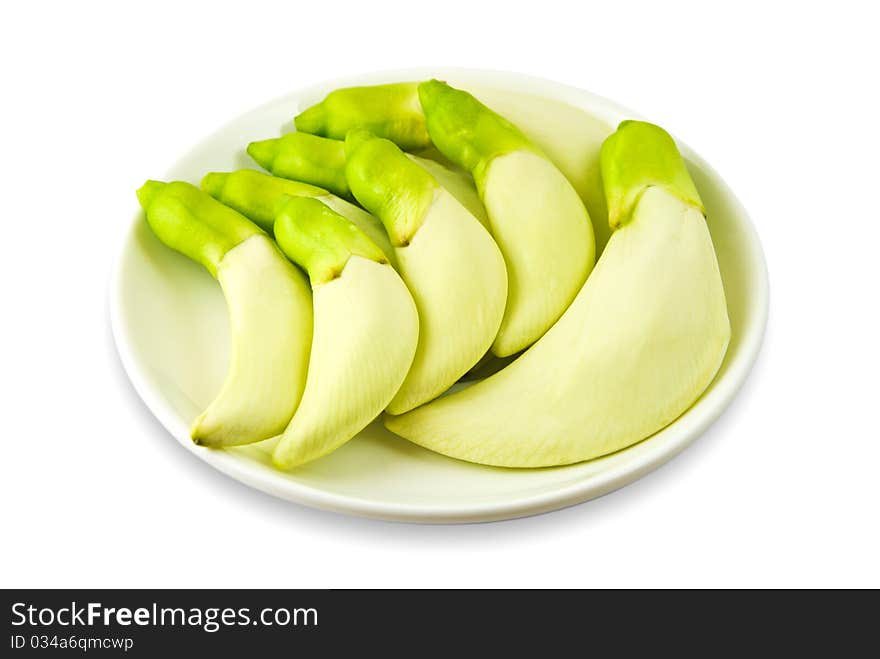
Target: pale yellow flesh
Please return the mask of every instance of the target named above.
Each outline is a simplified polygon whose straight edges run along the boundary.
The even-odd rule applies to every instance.
[[[481,223],[484,227],[489,228],[488,216],[470,174],[461,169],[448,167],[434,160],[410,154],[406,154],[410,159],[418,164],[430,174],[440,186],[444,188]]]
[[[410,371],[400,389],[388,407],[389,413],[400,414],[435,398],[453,384],[482,358],[495,338],[504,312],[507,289],[505,265],[499,249],[487,231],[449,192],[441,188],[409,245],[397,248],[398,268],[414,299],[419,315],[419,344]]]
[[[334,195],[328,194],[315,198],[334,211],[347,219],[360,229],[382,250],[393,266],[396,266],[396,260],[395,251],[380,220],[360,207]]]
[[[361,430],[383,410],[399,388],[411,364],[418,340],[418,317],[412,298],[400,277],[390,266],[352,255],[338,278],[316,286],[313,292],[314,314],[314,333],[307,381],[300,406],[275,448],[273,458],[277,466],[288,469],[320,457],[338,448]]]
[[[597,256],[601,253],[611,234],[599,166],[600,149],[605,139],[614,132],[616,127],[577,107],[560,102],[548,103],[546,97],[518,93],[490,87],[475,86],[470,89],[482,102],[521,129],[531,141],[543,151],[573,185],[587,208],[595,235]]]
[[[724,357],[730,335],[724,292],[711,239],[702,213],[660,188],[654,187],[645,191],[631,222],[614,232],[592,275],[562,318],[545,336],[511,365],[488,379],[401,416],[387,416],[384,423],[392,431],[420,445],[452,457],[483,464],[512,467],[541,467],[579,462],[620,450],[662,429],[689,408],[711,382]]]
[[[556,322],[577,294],[594,265],[595,243],[591,222],[583,203],[572,186],[552,163],[532,153],[517,151],[495,158],[490,164],[485,179],[483,199],[490,221],[491,231],[504,256],[508,275],[508,302],[498,335],[491,351],[501,357],[516,353],[535,342]]]
[[[273,242],[264,235],[255,235],[228,251],[219,266],[217,274],[229,308],[231,342],[230,363],[225,381],[217,397],[195,421],[191,432],[193,440],[200,444],[216,447],[245,444],[269,438],[283,431],[296,410],[305,386],[312,332],[312,298],[307,278],[282,255]]]

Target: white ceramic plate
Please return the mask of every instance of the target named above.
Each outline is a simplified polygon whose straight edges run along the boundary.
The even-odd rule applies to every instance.
[[[135,213],[111,285],[111,313],[114,337],[125,368],[136,389],[153,413],[185,449],[243,483],[288,500],[334,511],[400,521],[451,522],[494,520],[545,512],[597,497],[635,480],[670,459],[698,437],[733,399],[758,353],[767,317],[768,283],[761,246],[746,212],[719,176],[689,148],[680,145],[705,203],[727,297],[733,333],[726,358],[713,384],[690,410],[668,427],[637,445],[603,458],[565,467],[522,470],[484,467],[447,458],[414,445],[390,433],[377,422],[333,454],[288,474],[272,469],[266,450],[259,445],[220,451],[195,446],[188,437],[189,424],[220,388],[228,358],[228,318],[220,289],[204,269],[160,244],[147,227],[141,212]],[[588,92],[543,80],[514,74],[465,70],[407,70],[332,81],[283,97],[237,118],[188,151],[165,173],[144,172],[145,177],[187,180],[197,184],[205,172],[255,166],[243,152],[247,142],[292,130],[292,117],[336,87],[439,77],[472,91],[520,125],[554,158],[586,199],[598,232],[604,222],[595,158],[602,140],[620,120],[638,116]]]

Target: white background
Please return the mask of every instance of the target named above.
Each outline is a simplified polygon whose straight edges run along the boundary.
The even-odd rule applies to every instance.
[[[4,3],[1,10],[0,239],[2,412],[0,586],[190,587],[535,586],[880,586],[878,504],[880,500],[880,322],[880,214],[876,200],[880,183],[877,18],[868,14],[870,3],[761,3],[603,2],[322,2],[165,3],[154,0],[136,3]],[[765,248],[771,280],[770,322],[762,354],[742,392],[724,416],[685,453],[641,481],[596,501],[535,518],[491,524],[445,527],[382,523],[305,509],[253,491],[221,475],[182,450],[141,405],[120,368],[108,327],[107,292],[111,265],[136,204],[133,190],[146,178],[159,175],[190,145],[232,117],[272,98],[326,78],[372,70],[427,65],[462,66],[520,71],[580,86],[633,108],[680,136],[723,175],[753,216]]]

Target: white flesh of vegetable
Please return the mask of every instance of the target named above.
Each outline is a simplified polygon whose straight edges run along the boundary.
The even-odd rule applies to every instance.
[[[223,446],[245,444],[271,437],[283,431],[296,410],[305,386],[312,332],[312,298],[308,281],[302,272],[289,262],[271,240],[263,235],[254,235],[230,250],[220,262],[217,274],[229,308],[231,344],[230,361],[225,381],[217,397],[194,422],[191,435],[197,443],[212,446]]]
[[[483,357],[496,336],[505,307],[507,280],[504,262],[498,247],[484,227],[446,189],[440,189],[410,244],[396,249],[400,273],[411,292],[419,314],[419,345],[409,374],[388,408],[389,413],[400,414],[435,398],[453,384]]]
[[[593,267],[595,256],[595,242],[591,223],[584,206],[573,187],[552,163],[533,153],[518,151],[496,157],[490,164],[485,179],[483,199],[490,219],[491,231],[504,256],[508,275],[508,301],[501,327],[491,351],[501,357],[513,354],[529,346],[539,338],[556,322],[572,301]]]
[[[318,285],[313,289],[314,331],[307,381],[300,406],[275,448],[273,458],[278,467],[288,469],[330,453],[353,437],[385,408],[398,389],[410,367],[418,340],[418,317],[411,295],[397,273],[390,266],[357,256],[351,256],[339,277]]]

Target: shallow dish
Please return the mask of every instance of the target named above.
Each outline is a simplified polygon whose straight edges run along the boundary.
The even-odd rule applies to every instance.
[[[745,210],[719,176],[687,146],[679,144],[703,198],[727,296],[732,332],[728,353],[715,381],[691,409],[664,430],[618,453],[577,465],[530,470],[492,468],[461,462],[427,451],[391,434],[376,421],[336,453],[286,474],[271,467],[267,450],[260,444],[221,451],[194,446],[189,437],[189,424],[220,388],[227,364],[229,331],[225,304],[218,286],[200,266],[166,248],[152,235],[140,211],[135,214],[112,278],[110,303],[113,334],[126,372],[150,410],[185,448],[228,475],[251,486],[290,501],[334,511],[400,521],[437,522],[487,521],[540,513],[592,499],[635,480],[670,459],[698,437],[723,411],[741,386],[758,353],[767,318],[768,290],[766,268],[760,243]],[[607,235],[594,157],[604,137],[622,120],[639,116],[585,91],[544,80],[509,73],[434,69],[387,72],[331,81],[280,98],[239,117],[188,151],[161,178],[198,182],[205,172],[255,166],[243,151],[247,142],[292,130],[292,116],[337,87],[439,77],[471,91],[520,125],[559,165],[585,198],[602,243]]]

